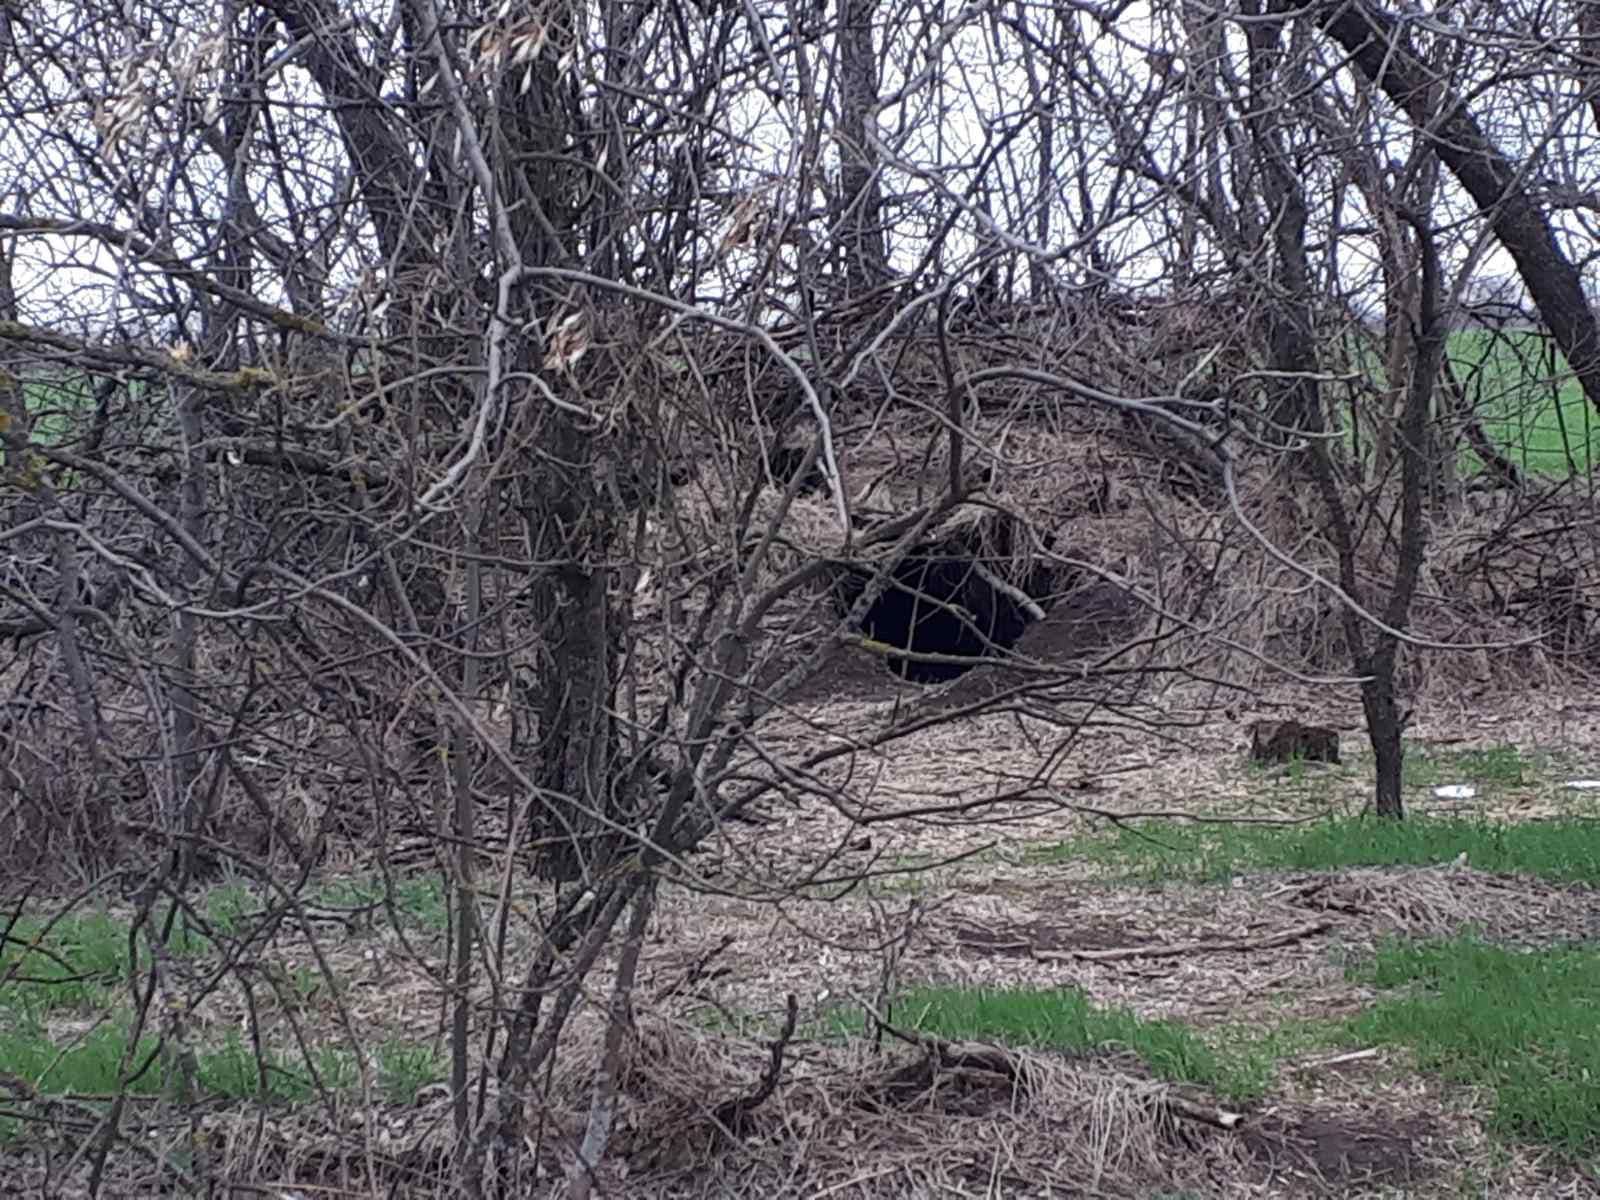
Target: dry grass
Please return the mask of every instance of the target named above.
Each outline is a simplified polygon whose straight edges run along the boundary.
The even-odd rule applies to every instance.
[[[650,1196],[1204,1195],[1209,1196],[1589,1194],[1572,1167],[1484,1137],[1482,1098],[1416,1073],[1399,1050],[1357,1054],[1320,1044],[1285,1049],[1269,1094],[1245,1107],[1246,1124],[1229,1132],[1187,1118],[1173,1098],[1208,1099],[1154,1080],[1136,1061],[1113,1052],[1077,1057],[1018,1049],[1007,1072],[933,1060],[914,1047],[831,1036],[828,1014],[878,1000],[889,972],[895,984],[1076,987],[1097,1003],[1180,1021],[1218,1036],[1357,1013],[1371,996],[1341,965],[1388,935],[1439,935],[1477,924],[1498,940],[1534,944],[1600,930],[1600,900],[1590,891],[1487,876],[1466,866],[1242,877],[1229,885],[1109,886],[1091,863],[1040,864],[1026,850],[1104,826],[1096,814],[1015,803],[1001,825],[930,819],[872,828],[870,846],[836,854],[860,832],[839,810],[813,803],[761,827],[731,827],[717,857],[703,864],[721,895],[668,886],[644,954],[636,1030],[626,1049],[616,1136],[600,1181],[608,1194]],[[356,1094],[261,1114],[228,1108],[192,1121],[153,1103],[136,1106],[127,1120],[144,1145],[187,1155],[240,1185],[329,1196],[364,1195],[448,1195],[443,1166],[452,1135],[447,1099],[436,1089],[403,1106]],[[1080,742],[1069,768],[1131,769],[1089,799],[1103,811],[1183,810],[1197,814],[1305,815],[1316,799],[1240,769],[1243,725],[1197,730],[1165,756],[1106,731]],[[324,936],[324,953],[342,984],[338,999],[313,995],[293,1016],[312,1039],[336,1039],[345,1020],[366,1040],[433,1038],[445,991],[390,935]],[[1021,737],[1002,745],[1005,719],[989,718],[958,739],[950,730],[882,757],[871,806],[982,792],[1037,772],[1040,747]],[[574,1021],[528,1135],[542,1150],[529,1195],[550,1192],[568,1167],[588,1104],[601,1027],[592,1007]],[[718,1127],[715,1106],[753,1092],[767,1065],[767,1046],[790,992],[803,1013],[778,1090],[737,1132]],[[1425,708],[1417,730],[1486,745],[1554,726],[1521,701],[1523,730],[1508,729],[1499,714]],[[798,899],[777,889],[811,867],[832,876],[962,858],[921,875],[889,874],[873,887],[818,883]],[[240,995],[223,988],[194,1018],[197,1036],[238,1025]],[[1159,954],[1171,945],[1253,939],[1323,925],[1282,945]],[[268,956],[283,970],[313,966],[303,938],[286,936]],[[156,1164],[137,1154],[117,1161],[130,1196],[155,1178]],[[1564,743],[1576,751],[1598,742],[1573,712]],[[292,1014],[264,1005],[265,1028],[281,1033]],[[1158,953],[1107,957],[1100,951],[1143,949]],[[51,1194],[73,1195],[70,1175]]]

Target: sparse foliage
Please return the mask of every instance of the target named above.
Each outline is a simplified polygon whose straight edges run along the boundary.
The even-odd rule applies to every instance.
[[[1302,680],[1353,672],[1377,758],[1379,812],[1399,816],[1405,673],[1414,648],[1505,647],[1504,583],[1535,568],[1494,548],[1575,494],[1589,458],[1535,503],[1533,473],[1498,440],[1449,339],[1470,312],[1544,326],[1586,400],[1600,411],[1600,345],[1585,294],[1598,80],[1581,37],[1549,36],[1531,7],[1473,3],[1413,21],[1366,4],[922,5],[508,0],[47,0],[0,8],[0,453],[0,635],[0,873],[117,906],[129,925],[121,1051],[110,1102],[73,1111],[72,1185],[122,1195],[170,1165],[195,1190],[227,1179],[195,1142],[149,1154],[127,1096],[150,1085],[187,1120],[205,1083],[202,1013],[239,1004],[227,1068],[269,1093],[291,1069],[336,1129],[346,1090],[363,1097],[363,1126],[337,1149],[363,1189],[523,1195],[553,1171],[571,1196],[598,1195],[613,1169],[648,978],[649,932],[663,905],[717,894],[777,905],[895,872],[877,830],[1065,811],[1065,757],[1090,726],[1146,734],[1174,723],[1166,688],[1240,696],[1266,666]],[[1015,721],[1030,758],[995,768],[982,795],[907,786],[880,765],[941,727],[989,716]],[[1543,643],[1583,657],[1594,639],[1580,581],[1597,578],[1591,527],[1554,533],[1537,576],[1566,580]],[[447,1072],[449,1134],[417,1169],[379,1156],[374,1112]],[[444,1048],[407,1049],[366,1029],[350,972],[377,989],[417,980]],[[739,831],[784,806],[827,811],[839,837],[806,862],[768,863]],[[790,996],[783,1030],[745,1097],[710,1097],[695,1115],[713,1144],[773,1096],[798,1017]],[[298,989],[262,957],[291,943],[347,1054],[319,1059],[295,1016]],[[1504,521],[1436,548],[1466,501],[1468,461],[1517,499]],[[574,1129],[552,1113],[555,1068],[576,1036],[587,1053],[587,1104]],[[826,708],[862,676],[903,699],[845,725]],[[1318,646],[1289,647],[1290,602],[1263,621],[1264,595],[1310,597]],[[912,904],[897,928],[879,911],[885,1005],[915,923]],[[353,899],[317,892],[330,865],[355,861],[376,883]],[[196,896],[221,877],[247,888],[224,921]],[[444,881],[424,923],[404,911],[419,871]],[[394,935],[352,967],[336,950],[382,926]],[[1475,609],[1438,634],[1451,577]]]

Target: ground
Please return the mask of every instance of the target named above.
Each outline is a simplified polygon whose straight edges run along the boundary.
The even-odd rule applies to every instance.
[[[1076,988],[1096,1004],[1181,1023],[1230,1041],[1269,1040],[1273,1079],[1224,1154],[1206,1129],[1194,1158],[1171,1182],[1198,1195],[1305,1195],[1315,1185],[1339,1195],[1395,1188],[1407,1195],[1600,1195],[1580,1166],[1485,1133],[1483,1096],[1419,1070],[1405,1048],[1321,1044],[1306,1028],[1361,1012],[1374,992],[1346,969],[1388,938],[1431,938],[1476,928],[1497,944],[1547,946],[1600,940],[1600,891],[1483,871],[1455,858],[1430,866],[1309,871],[1247,871],[1216,882],[1108,882],[1107,864],[1070,856],[1074,840],[1104,834],[1108,814],[1159,813],[1252,822],[1360,811],[1370,788],[1370,764],[1358,733],[1345,734],[1346,765],[1254,771],[1244,763],[1245,721],[1183,731],[1179,744],[1162,747],[1111,733],[1078,750],[1058,782],[1099,773],[1102,786],[1038,791],[1044,800],[871,828],[869,845],[843,816],[821,804],[775,813],[772,826],[735,833],[727,856],[741,871],[815,861],[825,876],[848,878],[834,851],[858,838],[845,860],[860,870],[886,871],[868,889],[821,883],[836,898],[784,904],[670,893],[657,935],[675,964],[712,956],[726,974],[701,993],[720,1011],[769,1029],[791,991],[813,1013],[883,995],[886,969],[899,987]],[[1517,697],[1500,706],[1429,705],[1411,731],[1410,812],[1527,821],[1592,809],[1587,794],[1563,787],[1570,778],[1600,775],[1596,717],[1580,700]],[[874,764],[879,810],[911,808],[1014,788],[1039,756],[1040,742],[1001,717],[934,734]],[[1072,1184],[1044,1170],[989,1194],[1044,1194]],[[1300,698],[1295,711],[1353,728],[1355,714]],[[1433,789],[1478,774],[1473,798],[1440,799]],[[973,1132],[952,1138],[928,1127],[921,1136],[964,1155]],[[914,931],[889,954],[882,946],[909,922]]]
[[[1600,940],[1600,890],[1504,874],[1453,854],[1423,865],[1197,870],[1192,830],[1247,830],[1361,808],[1371,770],[1352,731],[1342,767],[1250,768],[1245,716],[1193,723],[1164,742],[1107,729],[1074,748],[1049,785],[1026,782],[1051,751],[1050,732],[994,716],[933,732],[855,765],[854,804],[776,804],[761,825],[735,825],[698,863],[708,884],[666,887],[646,941],[612,1153],[600,1181],[610,1195],[923,1196],[1560,1196],[1600,1194],[1590,1161],[1495,1131],[1493,1096],[1425,1068],[1405,1045],[1351,1037],[1348,1020],[1370,1009],[1378,989],[1357,965],[1397,939],[1442,937],[1473,927],[1492,944],[1539,950]],[[368,1076],[335,1095],[294,1097],[268,1127],[224,1103],[151,1138],[184,1139],[186,1167],[225,1164],[228,1179],[318,1188],[297,1195],[366,1196],[364,1153],[425,1175],[451,1128],[440,1053],[442,921],[435,896],[416,880],[396,891],[407,921],[385,930],[381,911],[310,924],[319,951],[297,933],[262,957],[253,994],[225,986],[189,1015],[188,1042],[216,1047],[254,1011],[265,1029],[375,1048]],[[1565,781],[1600,776],[1600,715],[1580,701],[1516,697],[1497,707],[1423,706],[1411,732],[1408,801],[1415,816],[1442,811],[1523,823],[1592,812],[1593,798]],[[1081,992],[1088,1047],[1073,1050],[930,1026],[932,998],[965,988],[1045,997]],[[550,1132],[580,1136],[590,1091],[596,1023],[590,1006],[551,1085]],[[12,1142],[15,1186],[74,1192],[71,1147],[34,1157]],[[815,739],[817,725],[862,729],[884,698],[834,693],[785,736]],[[358,907],[370,870],[321,881],[312,916]],[[799,1014],[775,1092],[742,1113],[769,1067],[790,994]],[[1285,698],[1299,715],[1353,727],[1349,710]],[[208,911],[218,920],[251,898],[218,888]],[[63,1009],[50,1019],[58,1037],[95,1024]],[[1438,800],[1435,787],[1471,780],[1473,797]],[[1153,813],[1164,823],[1108,837],[1132,816]],[[718,1104],[738,1137],[732,1142],[707,1119]],[[813,871],[797,897],[776,886]],[[894,1032],[869,1034],[869,1008]],[[318,954],[343,983],[323,985]],[[871,818],[914,809],[922,815],[878,823]],[[332,1056],[321,1062],[330,1079],[346,1069]]]

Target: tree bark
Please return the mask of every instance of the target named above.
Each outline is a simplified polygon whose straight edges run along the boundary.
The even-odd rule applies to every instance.
[[[1363,709],[1375,758],[1376,777],[1374,810],[1380,818],[1399,820],[1404,818],[1402,791],[1403,767],[1402,725],[1391,687],[1385,686],[1390,680],[1376,681],[1363,687]]]
[[[326,0],[260,0],[262,6],[281,20],[290,36],[302,45],[302,62],[328,101],[351,161],[356,166],[355,183],[370,215],[385,258],[403,268],[425,264],[431,242],[419,222],[431,219],[430,205],[414,202],[423,177],[407,147],[389,125],[390,109],[380,98],[383,76],[361,55],[345,11]]]
[[[536,588],[535,616],[543,644],[539,658],[540,724],[535,780],[541,792],[534,798],[529,826],[539,843],[539,870],[552,879],[567,881],[588,877],[616,846],[619,738],[613,714],[622,629],[612,585],[617,515],[597,478],[595,438],[563,413],[549,418],[551,456],[540,463],[529,485],[534,495],[529,540],[546,569]]]
[[[839,133],[841,161],[840,186],[835,219],[840,224],[840,241],[845,257],[844,272],[850,292],[866,292],[887,277],[887,257],[882,216],[882,198],[876,170],[878,163],[867,137],[868,124],[875,119],[880,67],[873,43],[872,21],[877,0],[839,0],[838,57],[841,87]]]

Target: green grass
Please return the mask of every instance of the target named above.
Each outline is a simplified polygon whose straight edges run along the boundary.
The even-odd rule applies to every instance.
[[[0,1009],[15,1008],[31,1012],[90,1007],[99,1004],[108,991],[126,977],[128,966],[128,926],[105,913],[71,914],[53,923],[29,917],[18,921],[0,951]]]
[[[133,1025],[126,985],[129,968],[129,922],[102,912],[81,912],[52,921],[28,916],[16,922],[0,952],[0,1072],[19,1078],[44,1095],[102,1098],[118,1090]],[[311,1099],[320,1089],[347,1093],[360,1082],[355,1052],[343,1045],[314,1045],[309,1065],[299,1051],[264,1045],[261,1055],[238,1029],[230,1029],[219,1039],[194,1047],[195,1082],[208,1096],[290,1103]],[[381,1096],[396,1103],[410,1103],[419,1089],[445,1076],[443,1064],[434,1048],[387,1040],[373,1046],[374,1082]],[[199,905],[208,926],[218,937],[240,934],[260,903],[243,885],[226,885],[209,893]],[[400,910],[425,924],[445,919],[437,881],[409,881],[396,890]],[[261,969],[280,973],[285,1001],[294,1007],[309,1004],[328,984],[318,972],[264,962]],[[196,958],[218,949],[179,914],[170,941],[175,954]],[[159,1057],[126,1087],[134,1094],[156,1094],[175,1084],[170,1063]],[[0,1142],[25,1134],[29,1126],[14,1118],[0,1116]],[[155,1052],[159,1041],[149,1033],[140,1038],[133,1061],[141,1065]],[[150,951],[141,943],[135,955],[136,970],[148,968]],[[363,893],[344,897],[364,903],[370,898]]]
[[[1516,788],[1534,784],[1536,772],[1554,765],[1554,758],[1547,754],[1530,754],[1510,745],[1455,752],[1436,752],[1420,746],[1407,746],[1402,768],[1403,785],[1415,788],[1429,788],[1446,783],[1464,783],[1493,788]]]
[[[129,975],[129,922],[99,911],[67,914],[56,921],[25,916],[16,923],[0,953],[0,1008],[21,1007],[38,1010],[89,1008],[103,1005],[109,992]],[[252,906],[247,892],[235,886],[215,890],[204,907],[213,933],[238,933],[243,914]],[[180,915],[173,924],[168,948],[179,957],[195,958],[213,949],[211,941]],[[142,938],[136,951],[135,968],[142,971],[151,960]],[[164,928],[165,911],[159,908],[154,915],[157,928]]]
[[[108,1020],[95,1024],[80,1033],[51,1035],[41,1024],[28,1016],[16,1021],[0,1018],[0,1069],[29,1083],[33,1087],[48,1094],[105,1095],[116,1090],[128,1032],[127,1025]],[[159,1076],[147,1073],[132,1083],[129,1090],[135,1094],[155,1094],[160,1088]],[[141,1039],[135,1061],[142,1061],[157,1045],[153,1036]]]
[[[265,1048],[259,1063],[255,1051],[237,1030],[230,1030],[221,1045],[212,1047],[197,1056],[196,1076],[201,1086],[209,1093],[233,1099],[274,1100],[292,1103],[310,1100],[320,1089],[331,1092],[348,1092],[359,1082],[359,1069],[354,1055],[347,1050],[329,1046],[317,1047],[311,1052],[311,1070],[302,1059]]]
[[[1421,791],[1444,783],[1473,784],[1482,789],[1503,790],[1537,785],[1540,774],[1559,767],[1563,756],[1545,751],[1528,752],[1510,744],[1462,751],[1442,751],[1417,742],[1406,744],[1402,769],[1404,787]],[[1244,769],[1251,778],[1271,779],[1274,785],[1304,785],[1308,790],[1329,793],[1334,787],[1363,773],[1370,779],[1372,768],[1364,737],[1356,744],[1346,743],[1346,760],[1341,764],[1309,763],[1296,758],[1283,765],[1248,762]],[[1355,748],[1357,756],[1353,761],[1348,751]]]
[[[920,987],[909,990],[895,1002],[892,1021],[947,1040],[977,1040],[1079,1053],[1113,1046],[1131,1051],[1160,1078],[1203,1086],[1224,1097],[1239,1101],[1261,1095],[1272,1077],[1272,1056],[1258,1047],[1215,1047],[1180,1022],[1143,1019],[1126,1009],[1094,1007],[1079,991],[1068,989],[1003,989],[944,987]],[[859,1032],[860,1025],[841,1014],[841,1032]]]
[[[260,904],[246,886],[241,883],[234,882],[215,887],[207,894],[204,907],[207,920],[217,932],[235,937],[244,931],[247,917],[261,908]]]
[[[1094,1007],[1077,990],[922,987],[908,991],[894,1005],[895,1022],[941,1038],[1080,1052],[1113,1046],[1131,1051],[1160,1078],[1203,1086],[1227,1101],[1249,1101],[1268,1091],[1279,1059],[1308,1049],[1336,1044],[1404,1046],[1414,1053],[1418,1068],[1483,1089],[1494,1098],[1489,1128],[1500,1137],[1546,1144],[1572,1156],[1600,1153],[1600,950],[1590,948],[1519,952],[1466,937],[1435,943],[1386,945],[1374,961],[1350,969],[1351,976],[1385,992],[1366,1013],[1341,1021],[1287,1021],[1275,1027],[1212,1031],[1204,1036],[1177,1022],[1142,1019],[1127,1010]],[[860,1023],[838,1014],[841,1032],[860,1033]]]
[[[1487,438],[1499,451],[1526,472],[1557,478],[1587,473],[1600,464],[1600,420],[1548,335],[1529,330],[1496,332],[1472,329],[1452,331],[1447,340],[1446,355]],[[1370,342],[1362,342],[1352,350],[1354,368],[1374,387],[1385,387],[1386,371],[1380,355]],[[1464,478],[1482,473],[1485,465],[1462,437],[1458,470]]]
[[[1451,333],[1446,350],[1490,441],[1524,470],[1551,476],[1587,473],[1600,463],[1600,420],[1581,392],[1565,360],[1548,337],[1531,331],[1495,333],[1484,330],[1462,330]],[[1477,471],[1482,464],[1469,450],[1466,470]]]
[[[1248,870],[1325,870],[1356,866],[1417,866],[1450,862],[1465,851],[1472,866],[1483,871],[1528,874],[1552,881],[1600,884],[1600,822],[1569,820],[1507,824],[1475,820],[1414,817],[1398,823],[1366,818],[1342,818],[1295,826],[1193,825],[1154,821],[1131,823],[1101,835],[1031,848],[1028,858],[1041,863],[1084,861],[1103,865],[1113,875],[1140,880],[1215,882]]]
[[[1411,1046],[1421,1067],[1456,1081],[1484,1087],[1495,1095],[1491,1128],[1500,1135],[1546,1143],[1572,1154],[1600,1153],[1600,951],[1591,948],[1520,952],[1465,938],[1429,944],[1392,944],[1381,950],[1375,962],[1354,972],[1358,977],[1383,989],[1402,989],[1400,994],[1384,998],[1350,1024],[1350,1035],[1366,1044],[1384,1043]]]
[[[384,1098],[392,1104],[413,1104],[420,1089],[444,1079],[446,1074],[446,1064],[432,1046],[416,1045],[396,1041],[383,1043],[377,1049],[378,1087]]]
[[[444,931],[449,925],[448,904],[441,881],[436,876],[396,877],[393,882],[393,904],[398,915],[431,932]],[[329,909],[361,910],[379,904],[384,898],[384,882],[381,876],[362,876],[333,880],[314,890],[308,898],[318,906]],[[379,909],[373,912],[369,924],[378,925],[388,922],[387,914]]]
[[[104,1020],[79,1033],[54,1035],[34,1021],[0,1024],[0,1070],[22,1080],[41,1094],[99,1100],[117,1092],[129,1030],[124,1020]],[[344,1047],[322,1046],[312,1050],[310,1067],[301,1057],[265,1049],[259,1061],[253,1048],[238,1030],[230,1030],[220,1043],[205,1048],[195,1055],[195,1081],[206,1094],[226,1099],[300,1103],[312,1099],[320,1090],[349,1094],[360,1082],[356,1055]],[[376,1084],[380,1097],[394,1104],[411,1104],[420,1089],[445,1077],[444,1063],[432,1048],[389,1040],[375,1048]],[[137,1095],[157,1095],[175,1085],[157,1052],[158,1039],[149,1034],[140,1039],[132,1063],[149,1066],[128,1083],[127,1092]],[[22,1122],[0,1116],[0,1142],[17,1136],[23,1130]]]

